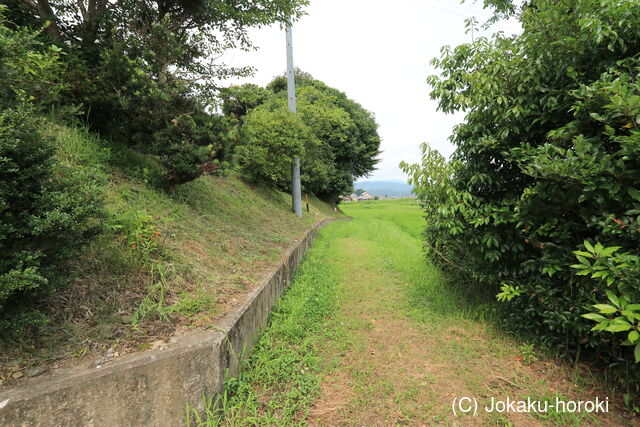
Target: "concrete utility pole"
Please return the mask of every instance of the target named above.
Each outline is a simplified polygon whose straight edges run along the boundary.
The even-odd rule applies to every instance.
[[[289,112],[296,113],[295,73],[293,62],[292,35],[290,24],[286,30],[287,60],[288,101]],[[292,210],[298,217],[302,217],[302,200],[301,193],[300,170],[300,161],[299,157],[295,157],[293,161],[292,168]]]

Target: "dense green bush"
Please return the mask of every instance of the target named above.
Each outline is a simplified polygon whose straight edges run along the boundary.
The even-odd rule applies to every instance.
[[[580,276],[589,276],[606,295],[606,299],[600,303],[591,305],[590,312],[581,316],[597,323],[591,330],[617,334],[618,338],[614,342],[623,346],[633,347],[634,358],[636,363],[640,362],[640,290],[638,285],[640,281],[640,256],[620,251],[621,247],[605,247],[599,243],[592,245],[585,240],[585,251],[575,251],[579,263],[572,266]],[[640,193],[636,197],[640,203]]]
[[[352,192],[354,180],[373,171],[378,159],[380,141],[374,116],[355,102],[348,99],[345,94],[329,87],[306,74],[298,71],[296,75],[297,112],[302,122],[313,136],[311,145],[306,139],[302,161],[301,178],[304,189],[317,195],[322,199],[337,202],[340,196]],[[267,86],[268,90],[252,85],[245,85],[228,89],[223,94],[222,110],[240,130],[229,142],[241,146],[246,146],[246,132],[242,130],[248,125],[244,116],[250,117],[252,112],[257,110],[274,112],[279,110],[282,117],[287,110],[286,78],[279,77]]]
[[[100,190],[94,174],[86,174],[62,166],[54,161],[55,151],[51,142],[41,136],[33,111],[26,107],[8,108],[0,114],[0,230],[0,312],[2,316],[0,323],[0,335],[1,339],[26,337],[36,328],[42,325],[43,317],[33,309],[36,303],[66,282],[65,266],[70,257],[77,253],[78,249],[100,230],[101,203],[99,198]]]
[[[290,184],[291,176],[291,167],[294,156],[305,157],[305,151],[319,144],[317,140],[298,116],[282,109],[272,111],[262,108],[251,111],[245,118],[241,133],[241,142],[236,151],[236,161],[246,175],[254,179],[274,184],[286,189]]]
[[[167,127],[153,133],[149,145],[152,153],[158,155],[167,170],[166,180],[170,184],[177,184],[193,180],[202,174],[209,162],[213,162],[217,157],[217,150],[220,145],[213,132],[210,118],[205,114],[198,116],[183,114],[173,119]]]
[[[97,81],[97,86],[101,88],[95,92],[91,102],[93,128],[108,135],[113,139],[124,142],[141,152],[156,156],[165,169],[165,184],[171,186],[192,180],[200,176],[209,162],[217,161],[224,127],[221,123],[222,117],[208,114],[199,100],[191,95],[188,85],[178,80],[170,80],[161,85],[151,77],[149,68],[141,61],[136,61],[121,55],[116,51],[105,51],[102,58],[104,70]]]
[[[427,214],[426,238],[428,254],[458,276],[457,284],[476,282],[503,300],[503,320],[506,327],[536,336],[547,345],[577,358],[588,354],[617,369],[624,381],[635,378],[633,349],[621,345],[627,337],[592,329],[593,322],[583,317],[595,305],[610,301],[607,291],[619,298],[623,295],[614,273],[612,283],[601,283],[599,273],[592,276],[577,275],[575,251],[585,252],[585,244],[619,248],[621,254],[637,255],[640,242],[637,193],[640,180],[640,87],[638,83],[640,36],[640,3],[584,0],[539,0],[526,3],[520,15],[525,32],[520,36],[481,38],[474,43],[443,50],[442,58],[433,62],[443,71],[440,77],[431,77],[432,96],[444,112],[466,111],[465,121],[455,128],[452,138],[457,147],[450,163],[424,145],[422,164],[402,166],[412,177]],[[629,298],[637,299],[640,283],[627,282],[624,291]],[[614,271],[637,267],[610,264]]]
[[[11,30],[0,21],[0,108],[0,227],[0,344],[9,339],[21,339],[43,325],[45,318],[34,307],[40,300],[65,282],[65,262],[99,230],[100,201],[97,182],[99,171],[74,170],[54,160],[55,148],[40,132],[38,110],[50,104],[62,86],[58,81],[61,68],[57,56],[58,49],[50,49],[36,41],[36,35],[25,30]]]

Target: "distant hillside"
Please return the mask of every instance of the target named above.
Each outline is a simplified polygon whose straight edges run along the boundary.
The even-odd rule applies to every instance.
[[[413,187],[407,183],[390,181],[368,181],[364,182],[357,182],[354,186],[355,189],[362,189],[375,196],[389,196],[402,197],[411,195]]]

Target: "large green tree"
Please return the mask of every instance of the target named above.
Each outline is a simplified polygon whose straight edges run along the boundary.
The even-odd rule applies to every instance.
[[[299,117],[319,144],[315,143],[308,147],[302,159],[302,182],[305,189],[326,200],[338,201],[340,196],[352,192],[354,180],[373,171],[378,160],[380,141],[374,116],[360,105],[350,99],[343,93],[313,78],[309,74],[296,71],[296,85],[297,109]],[[248,119],[253,111],[263,110],[287,112],[287,104],[286,77],[277,77],[267,86],[268,90],[249,84],[223,90],[223,111],[233,120],[237,120],[239,126],[245,127],[245,115]],[[245,143],[240,136],[239,144]]]
[[[160,80],[166,79],[171,65],[179,70],[199,75],[214,76],[228,73],[229,69],[220,64],[198,61],[202,58],[211,58],[231,47],[251,48],[252,44],[247,34],[249,28],[267,25],[277,22],[284,23],[294,21],[301,16],[301,7],[307,4],[306,0],[124,0],[117,1],[98,0],[18,0],[41,21],[50,37],[59,42],[66,42],[82,49],[85,55],[90,55],[97,44],[108,45],[111,38],[124,38],[131,53],[135,51],[153,65]],[[12,0],[14,9],[20,6]]]
[[[381,139],[378,133],[378,125],[373,114],[356,102],[347,97],[345,93],[333,88],[318,80],[313,78],[310,74],[298,71],[296,75],[296,81],[297,93],[307,87],[313,87],[319,92],[325,95],[324,102],[333,104],[346,112],[353,123],[354,128],[349,138],[341,141],[340,137],[326,139],[327,143],[333,144],[336,154],[336,161],[356,178],[365,176],[373,171],[378,160]],[[277,77],[266,87],[283,97],[286,92],[286,77]]]
[[[433,97],[444,112],[465,111],[465,121],[455,128],[450,140],[458,147],[449,162],[425,145],[422,163],[402,165],[412,177],[427,214],[426,240],[430,256],[460,276],[459,283],[477,282],[494,294],[501,288],[506,326],[538,336],[546,343],[576,356],[584,349],[594,349],[613,366],[634,362],[632,352],[623,346],[627,334],[618,338],[612,329],[591,331],[593,322],[582,317],[591,305],[608,301],[609,295],[639,298],[640,285],[621,287],[625,280],[598,282],[601,272],[592,278],[577,274],[575,251],[581,251],[584,261],[590,246],[618,247],[630,256],[637,253],[640,245],[638,186],[640,179],[640,92],[637,77],[640,70],[640,1],[581,0],[534,0],[525,3],[518,15],[523,27],[523,34],[509,37],[500,34],[452,49],[444,48],[442,58],[433,61],[442,73],[429,79]],[[636,318],[626,331],[638,329]],[[598,258],[612,253],[599,251]]]

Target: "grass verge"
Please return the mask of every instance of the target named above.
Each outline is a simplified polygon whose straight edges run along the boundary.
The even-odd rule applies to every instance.
[[[290,287],[272,311],[268,327],[262,335],[238,378],[231,378],[226,381],[224,394],[214,399],[205,399],[205,413],[201,414],[189,409],[186,421],[188,425],[210,426],[223,425],[288,425],[295,424],[306,417],[306,412],[319,392],[319,373],[321,366],[321,356],[318,350],[321,342],[335,333],[327,321],[336,311],[337,281],[341,270],[328,261],[332,258],[332,248],[322,236],[325,231],[320,231],[320,235],[307,254]]]
[[[216,402],[208,401],[208,413],[197,422],[204,425],[582,425],[586,424],[631,425],[633,420],[616,401],[609,414],[584,414],[553,411],[543,414],[480,412],[477,416],[452,414],[451,405],[455,397],[473,396],[482,404],[488,404],[490,398],[520,400],[591,400],[611,397],[598,378],[584,373],[582,369],[544,354],[530,344],[505,335],[486,318],[487,304],[478,306],[470,298],[449,287],[439,271],[424,259],[420,237],[421,211],[415,202],[402,200],[349,203],[341,207],[354,220],[334,223],[325,228],[314,244],[316,252],[302,263],[302,271],[312,270],[321,273],[311,279],[321,287],[332,282],[331,310],[313,319],[313,328],[306,325],[304,311],[278,311],[239,379],[230,379],[228,392]],[[295,280],[282,303],[286,306],[294,301],[323,305],[322,294],[314,295],[310,280]]]

